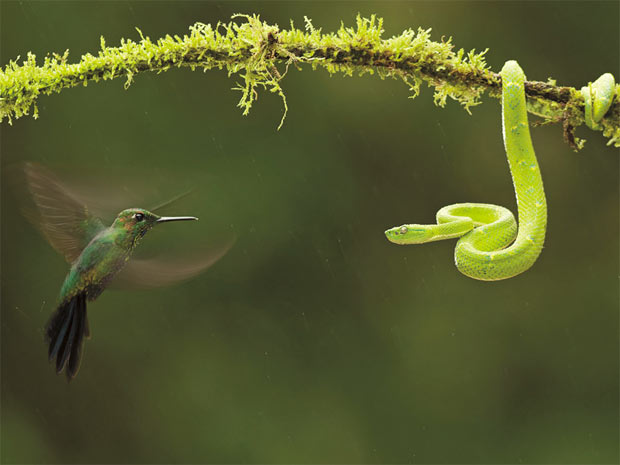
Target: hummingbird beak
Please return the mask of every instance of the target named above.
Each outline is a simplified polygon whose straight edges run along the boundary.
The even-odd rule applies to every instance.
[[[178,217],[161,217],[155,221],[157,222],[155,223],[160,223],[174,221],[183,221],[198,220],[198,218],[190,216],[180,216]]]

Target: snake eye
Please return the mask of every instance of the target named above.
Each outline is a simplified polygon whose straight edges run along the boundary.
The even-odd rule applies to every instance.
[[[134,219],[139,222],[143,220],[144,218],[144,214],[140,212],[133,214]]]
[[[406,226],[402,226],[400,229],[400,233],[402,234],[406,234],[408,231],[408,230]]]

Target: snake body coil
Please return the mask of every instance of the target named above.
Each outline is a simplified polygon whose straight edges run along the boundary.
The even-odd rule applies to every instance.
[[[437,225],[408,224],[390,229],[385,232],[389,241],[399,244],[413,244],[445,239],[460,237],[455,250],[456,267],[464,274],[475,279],[491,281],[509,278],[526,271],[532,266],[540,254],[544,243],[547,219],[547,208],[541,175],[530,136],[526,106],[524,85],[525,75],[516,61],[507,61],[501,72],[502,82],[502,115],[504,144],[516,194],[519,222],[518,226],[511,212],[503,207],[488,204],[474,203],[455,204],[443,208],[437,212]]]

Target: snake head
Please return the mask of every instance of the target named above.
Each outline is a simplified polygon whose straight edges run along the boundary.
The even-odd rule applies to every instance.
[[[427,242],[431,239],[433,235],[430,229],[421,225],[401,225],[403,226],[394,227],[385,231],[385,235],[390,242],[403,245],[412,244],[418,244]]]

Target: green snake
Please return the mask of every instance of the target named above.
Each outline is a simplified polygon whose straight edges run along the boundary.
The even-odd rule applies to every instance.
[[[446,239],[459,238],[455,250],[455,262],[459,271],[472,278],[487,281],[501,280],[513,277],[527,270],[535,263],[543,248],[547,222],[547,205],[540,170],[530,136],[524,87],[525,75],[516,61],[507,61],[501,70],[502,86],[502,115],[504,144],[515,190],[518,210],[519,226],[510,210],[497,205],[478,203],[462,203],[445,206],[436,213],[437,224],[428,225],[416,224],[407,224],[389,229],[385,233],[388,240],[397,244],[417,244]],[[582,89],[588,125],[596,125],[608,110],[614,94],[613,76],[607,74]]]

